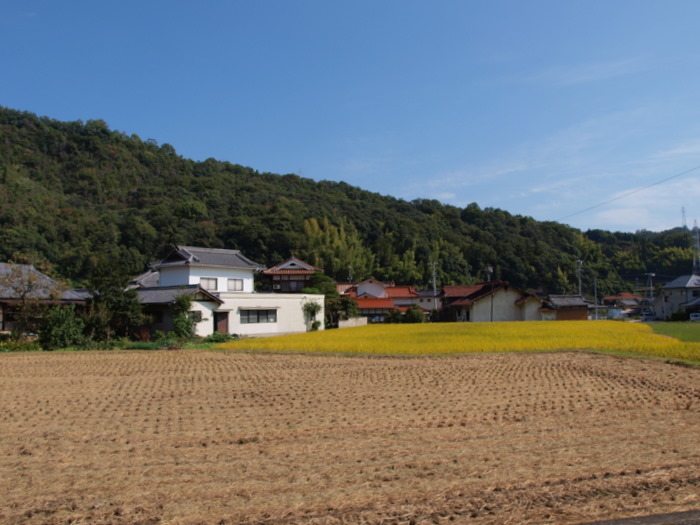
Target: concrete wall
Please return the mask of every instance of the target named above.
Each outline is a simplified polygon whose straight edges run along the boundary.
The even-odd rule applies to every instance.
[[[338,323],[340,328],[349,328],[353,327],[366,326],[368,323],[368,317],[356,317],[346,320],[340,320]]]

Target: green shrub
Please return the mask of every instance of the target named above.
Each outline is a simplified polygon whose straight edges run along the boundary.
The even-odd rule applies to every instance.
[[[670,317],[670,321],[675,322],[689,321],[689,315],[687,312],[683,311],[678,311],[673,313],[672,313]]]
[[[406,312],[403,317],[403,323],[422,323],[426,321],[425,316],[421,308],[415,306],[411,306]]]
[[[237,339],[237,336],[231,334],[215,332],[208,336],[204,338],[204,343],[221,343]]]
[[[123,349],[130,350],[158,350],[163,348],[172,343],[167,340],[162,338],[162,340],[149,342],[145,341],[139,341],[131,342],[125,345]]]
[[[70,347],[82,344],[85,339],[85,324],[81,318],[77,316],[74,307],[64,307],[58,306],[49,310],[42,320],[38,332],[38,340],[41,347],[45,350],[52,350]]]
[[[37,351],[41,351],[42,349],[38,342],[34,341],[22,340],[4,340],[0,342],[0,352],[16,352]]]

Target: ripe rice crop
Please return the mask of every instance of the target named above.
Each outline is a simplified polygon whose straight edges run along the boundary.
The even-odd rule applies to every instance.
[[[592,350],[621,352],[695,361],[700,361],[700,344],[680,341],[674,338],[656,334],[646,324],[609,321],[564,321],[556,322],[437,323],[405,325],[370,325],[363,327],[324,331],[261,339],[247,339],[221,344],[220,348],[253,350],[372,354],[379,355],[428,355],[494,352],[576,350]]]

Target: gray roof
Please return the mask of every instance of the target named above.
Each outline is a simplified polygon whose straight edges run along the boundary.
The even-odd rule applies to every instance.
[[[66,289],[56,281],[39,271],[33,265],[20,264],[0,263],[0,298],[12,300],[24,299],[43,300],[84,301],[90,297],[90,293],[85,290],[72,290]]]
[[[556,309],[569,308],[587,308],[588,305],[581,295],[550,295],[548,301],[551,306]]]
[[[139,288],[146,288],[155,287],[159,286],[160,280],[160,274],[158,271],[150,270],[134,278],[129,282],[128,289]]]
[[[144,304],[170,304],[174,303],[176,298],[182,295],[200,293],[212,301],[222,304],[223,302],[217,297],[203,289],[198,285],[189,285],[185,286],[174,286],[143,288],[136,289],[138,302]]]
[[[668,283],[663,286],[664,289],[683,288],[700,288],[700,275],[690,274],[692,275],[686,275],[679,277]]]
[[[186,246],[177,246],[177,249],[155,266],[156,269],[164,266],[179,265],[191,265],[212,266],[260,270],[264,269],[264,266],[251,260],[246,257],[238,250],[206,248]]]

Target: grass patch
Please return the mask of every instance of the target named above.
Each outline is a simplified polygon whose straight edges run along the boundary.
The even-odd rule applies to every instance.
[[[332,330],[266,338],[245,339],[221,344],[218,348],[246,350],[285,351],[387,355],[436,355],[493,352],[578,350],[603,350],[700,362],[700,344],[656,334],[648,324],[612,321],[581,321],[559,322],[544,321],[540,322],[467,323],[438,323],[407,325],[374,325],[338,330]]]
[[[672,337],[685,342],[695,342],[700,343],[700,323],[684,322],[669,322],[665,323],[649,323],[655,333]]]

